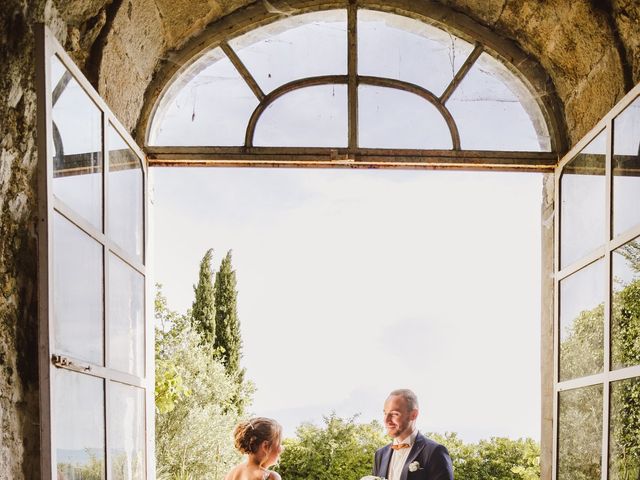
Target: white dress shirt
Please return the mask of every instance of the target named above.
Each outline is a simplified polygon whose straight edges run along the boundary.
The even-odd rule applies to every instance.
[[[405,443],[410,445],[410,447],[396,450],[393,450],[389,466],[388,476],[388,480],[400,480],[401,473],[406,461],[413,446],[418,431],[415,428],[410,435],[402,439],[394,439],[393,444],[400,444]]]

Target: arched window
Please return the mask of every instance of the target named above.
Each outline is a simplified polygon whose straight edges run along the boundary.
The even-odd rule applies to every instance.
[[[269,24],[215,43],[175,74],[156,103],[147,136],[151,160],[177,151],[202,157],[223,159],[250,155],[305,154],[374,158],[399,157],[405,162],[437,156],[462,157],[469,151],[481,158],[487,152],[513,152],[512,158],[526,158],[525,153],[540,152],[531,158],[551,161],[555,147],[538,97],[515,69],[499,60],[481,42],[473,44],[439,27],[401,15],[351,6],[346,9],[317,11],[288,16]]]

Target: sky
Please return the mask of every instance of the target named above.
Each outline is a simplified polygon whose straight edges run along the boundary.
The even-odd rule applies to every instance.
[[[333,412],[365,422],[381,418],[383,401],[391,389],[412,387],[422,402],[418,426],[425,431],[456,432],[468,442],[495,436],[539,438],[540,410],[540,212],[542,181],[540,174],[424,171],[153,168],[152,240],[155,281],[160,282],[171,308],[184,313],[191,305],[200,259],[209,248],[215,249],[215,266],[230,248],[237,273],[239,312],[244,343],[243,364],[256,387],[252,413],[279,419],[289,437],[302,422],[322,423],[322,417]],[[149,142],[154,145],[243,145],[246,124],[258,102],[240,74],[217,48],[193,64],[159,110]],[[462,149],[548,151],[548,131],[534,126],[543,118],[526,90],[516,77],[486,53],[481,55],[446,103],[457,123]],[[345,10],[295,15],[228,42],[265,93],[289,81],[307,76],[346,73],[347,22]],[[440,96],[474,47],[432,26],[395,15],[359,10],[358,73],[416,83]],[[254,141],[257,146],[346,146],[347,106],[345,85],[323,85],[294,91],[268,106],[256,127]],[[401,91],[361,85],[358,90],[359,146],[386,148],[451,148],[452,136],[433,104]]]
[[[215,268],[230,248],[238,281],[238,307],[244,344],[242,364],[257,387],[251,413],[275,418],[284,425],[285,436],[293,436],[300,422],[322,423],[322,415],[358,416],[358,421],[380,420],[384,399],[391,389],[408,387],[416,392],[422,404],[417,426],[425,432],[456,432],[467,442],[495,436],[539,438],[540,412],[540,215],[542,176],[529,173],[420,171],[151,168],[152,191],[151,236],[154,281],[161,283],[171,309],[184,313],[191,305],[200,261],[206,250],[213,247]]]

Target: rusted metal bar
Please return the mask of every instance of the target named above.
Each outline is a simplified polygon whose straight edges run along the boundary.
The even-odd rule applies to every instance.
[[[443,93],[439,98],[440,102],[444,105],[462,81],[468,72],[470,70],[484,50],[482,46],[477,42],[473,51],[465,61]]]
[[[260,117],[267,107],[277,99],[287,93],[303,88],[314,86],[332,84],[347,84],[347,75],[328,75],[326,76],[310,77],[293,81],[285,84],[267,94],[255,109],[248,123],[245,138],[245,147],[253,147],[253,139],[257,123]]]
[[[358,66],[357,9],[357,5],[355,0],[350,0],[347,12],[348,34],[348,49],[347,53],[348,59],[348,147],[355,150],[358,146]]]
[[[245,138],[245,148],[253,147],[253,139],[258,120],[269,105],[282,96],[296,90],[312,86],[332,84],[348,84],[351,80],[348,75],[328,75],[326,76],[310,77],[293,81],[279,87],[268,94],[264,98],[255,109],[248,123]],[[376,86],[396,89],[412,93],[426,100],[436,107],[443,117],[450,131],[454,150],[460,150],[460,139],[457,126],[450,112],[439,100],[434,94],[422,87],[401,80],[369,76],[356,76],[356,84]],[[352,124],[350,124],[349,136],[353,134],[351,130]],[[358,148],[349,144],[351,150]],[[357,131],[355,139],[357,142]],[[349,108],[353,108],[350,103]]]
[[[258,100],[261,101],[266,97],[264,93],[244,64],[227,42],[221,42],[220,47],[232,63],[238,72],[252,91]]]
[[[234,167],[334,168],[372,168],[492,170],[507,171],[552,172],[558,161],[558,154],[546,152],[459,151],[453,150],[366,149],[333,148],[261,147],[147,147],[148,165],[169,167],[186,166]]]
[[[386,87],[404,91],[418,95],[432,104],[436,107],[443,117],[449,129],[451,135],[453,148],[455,150],[460,150],[460,140],[458,128],[452,115],[442,102],[431,92],[417,85],[399,80],[385,78],[365,76],[361,76],[358,83],[368,85]]]

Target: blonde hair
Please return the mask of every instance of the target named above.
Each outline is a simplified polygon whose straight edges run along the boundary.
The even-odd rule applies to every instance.
[[[241,453],[248,454],[255,454],[258,450],[261,444],[265,441],[269,442],[270,446],[280,441],[282,430],[281,425],[276,421],[272,419],[264,417],[256,417],[239,423],[235,428],[234,432],[235,446]]]

